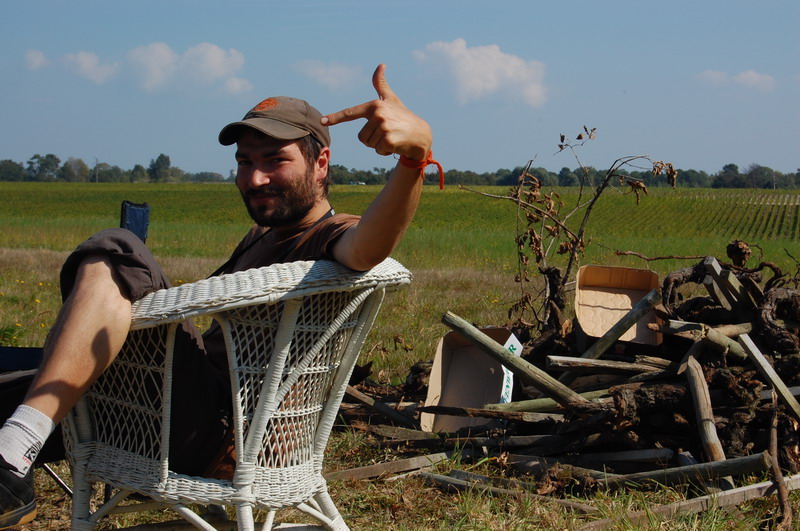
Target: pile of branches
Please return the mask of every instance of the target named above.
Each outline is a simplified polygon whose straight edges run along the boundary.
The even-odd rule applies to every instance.
[[[442,320],[515,374],[515,392],[512,402],[469,407],[411,405],[405,412],[360,394],[378,411],[391,418],[395,427],[369,426],[380,444],[398,448],[436,450],[414,466],[424,466],[453,449],[472,450],[484,457],[487,451],[503,464],[533,475],[529,488],[565,503],[562,494],[594,490],[692,483],[706,494],[662,511],[701,511],[713,504],[732,504],[779,490],[785,526],[792,520],[786,490],[800,488],[800,402],[800,296],[796,278],[787,278],[770,262],[748,270],[749,246],[740,240],[729,245],[730,264],[707,256],[695,265],[666,276],[661,287],[646,295],[610,330],[584,350],[577,348],[579,328],[559,325],[526,342],[523,356],[514,356],[480,330],[450,312]],[[419,431],[418,413],[482,417],[486,424],[452,433],[427,433]],[[649,326],[664,338],[658,346],[618,341],[624,332],[654,310],[659,319]],[[424,472],[432,482],[451,487],[490,482],[492,488],[508,489],[509,484],[459,473],[447,478]],[[407,397],[424,388],[412,377],[404,392]],[[771,473],[771,482],[746,484],[750,477]],[[571,508],[591,513],[590,506]],[[771,277],[764,282],[763,271],[771,271]]]

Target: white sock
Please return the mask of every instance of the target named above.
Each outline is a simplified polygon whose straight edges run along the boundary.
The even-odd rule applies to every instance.
[[[20,405],[0,430],[0,453],[6,462],[17,468],[17,476],[24,477],[32,465],[47,438],[55,430],[55,424],[49,417],[36,409],[25,405]]]

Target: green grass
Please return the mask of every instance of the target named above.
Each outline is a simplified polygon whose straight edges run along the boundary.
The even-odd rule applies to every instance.
[[[59,308],[58,271],[67,253],[92,232],[119,224],[119,206],[122,199],[150,203],[152,210],[148,243],[175,284],[204,278],[225,260],[250,225],[237,192],[231,184],[190,184],[156,185],[0,183],[3,200],[0,216],[0,345],[41,346]],[[374,378],[399,384],[415,361],[432,359],[438,340],[449,331],[439,320],[449,310],[478,325],[500,325],[509,321],[507,311],[520,295],[520,286],[513,282],[516,266],[514,238],[517,224],[515,204],[450,187],[443,191],[426,186],[418,213],[395,257],[415,274],[413,285],[388,296],[359,362],[374,361]],[[696,258],[653,261],[615,255],[614,250],[635,251],[647,256],[714,255],[725,261],[725,246],[737,237],[755,246],[751,266],[763,258],[777,263],[792,274],[797,266],[787,253],[800,256],[797,198],[786,192],[653,189],[637,206],[633,197],[610,191],[602,197],[595,210],[587,234],[591,241],[581,262],[652,268],[662,275],[697,262]],[[490,497],[478,490],[462,494],[443,493],[414,478],[395,482],[335,482],[331,493],[353,529],[569,529],[578,526],[583,518],[525,497]],[[594,494],[588,501],[602,510],[602,517],[616,518],[618,529],[751,529],[765,524],[777,510],[773,498],[744,504],[739,517],[720,510],[637,526],[624,522],[624,512],[679,499],[683,493],[666,490],[653,493]],[[337,454],[328,464],[338,468],[367,464],[391,457],[380,452],[365,452],[365,437],[349,430],[334,434],[330,451]],[[40,477],[37,489],[47,501],[34,529],[65,529],[68,501],[52,490],[52,483]],[[330,199],[339,212],[361,213],[379,189],[373,186],[336,186]],[[558,190],[567,209],[577,201],[575,188]],[[496,475],[505,471],[492,467],[473,471]],[[505,188],[479,188],[486,193],[505,194]],[[395,338],[402,338],[405,348],[398,348]],[[800,506],[797,493],[792,495],[793,504]]]

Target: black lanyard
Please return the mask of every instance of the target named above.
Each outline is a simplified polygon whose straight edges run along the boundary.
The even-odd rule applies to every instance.
[[[222,265],[209,276],[209,278],[220,274],[229,266],[234,263],[249,250],[271,232],[272,228],[270,228],[248,245],[236,252]],[[323,221],[333,216],[336,213],[332,207],[329,211],[317,220],[296,237],[293,245],[288,249],[277,259],[272,263],[282,263],[290,253],[295,250],[297,243],[301,240],[304,235]]]

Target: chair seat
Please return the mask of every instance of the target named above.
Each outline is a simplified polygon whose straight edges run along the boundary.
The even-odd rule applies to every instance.
[[[163,503],[194,503],[202,505],[214,504],[219,505],[227,504],[233,498],[253,504],[254,508],[275,510],[296,505],[307,500],[325,488],[325,481],[321,472],[321,462],[271,469],[255,466],[252,471],[254,475],[251,488],[246,491],[239,491],[231,481],[179,474],[170,471],[165,483],[159,483],[160,472],[158,462],[107,445],[88,443],[75,450],[74,459],[79,460],[86,454],[86,473],[90,481],[102,482],[115,487],[136,492]]]

